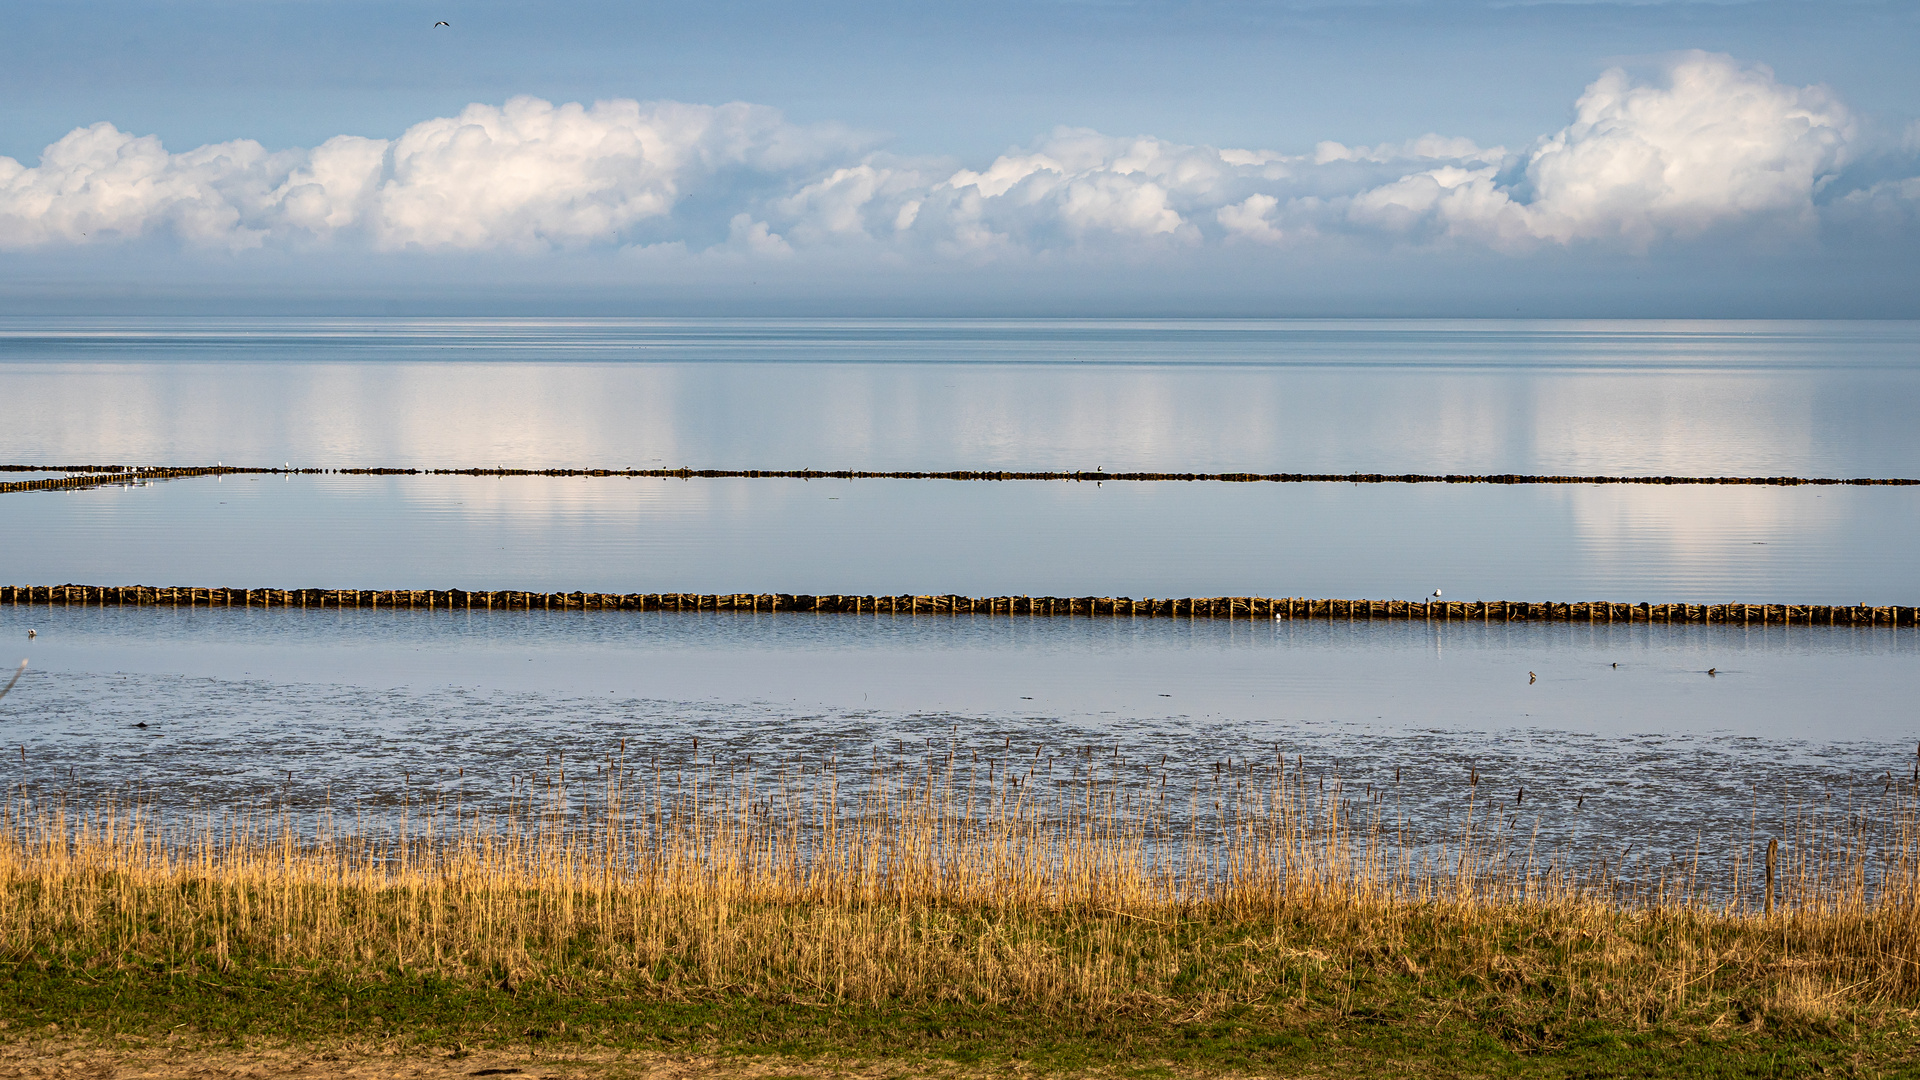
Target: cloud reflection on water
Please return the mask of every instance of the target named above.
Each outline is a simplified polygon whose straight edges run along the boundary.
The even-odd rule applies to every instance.
[[[1920,472],[1920,437],[1897,404],[1920,396],[1920,328],[1910,325],[1473,323],[763,323],[719,320],[707,323],[354,323],[293,326],[235,341],[189,325],[175,340],[164,320],[143,340],[62,338],[26,321],[0,327],[0,397],[35,403],[0,431],[0,459],[17,462],[86,461],[448,467],[495,466],[1196,470],[1912,475]]]

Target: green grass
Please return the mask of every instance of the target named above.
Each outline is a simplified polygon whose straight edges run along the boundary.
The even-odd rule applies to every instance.
[[[905,1067],[999,1069],[1016,1066],[1048,1073],[1245,1073],[1325,1076],[1756,1077],[1920,1075],[1920,1029],[1910,1011],[1888,1008],[1842,1012],[1816,1020],[1744,1019],[1734,998],[1714,1003],[1724,1011],[1629,1022],[1568,1007],[1564,987],[1394,974],[1377,965],[1345,985],[1331,980],[1300,998],[1195,1009],[1190,1017],[1163,1012],[1082,1012],[926,1002],[879,1005],[760,1000],[716,989],[665,1000],[657,990],[578,975],[527,979],[511,989],[476,980],[400,971],[275,970],[242,957],[226,969],[109,963],[69,966],[29,958],[0,969],[0,1037],[108,1043],[120,1036],[185,1038],[201,1046],[374,1044],[424,1053],[535,1045],[547,1056],[587,1050],[650,1051],[843,1062],[882,1061]]]

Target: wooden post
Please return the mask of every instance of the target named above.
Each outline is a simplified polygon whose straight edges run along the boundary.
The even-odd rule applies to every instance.
[[[1766,892],[1764,902],[1764,913],[1770,917],[1773,912],[1774,905],[1776,865],[1778,849],[1778,839],[1770,839],[1766,853],[1765,868],[1765,884]]]

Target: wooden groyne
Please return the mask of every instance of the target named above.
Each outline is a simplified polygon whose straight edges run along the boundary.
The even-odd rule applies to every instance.
[[[75,475],[27,481],[0,482],[0,493],[35,490],[75,489],[128,482],[230,474],[515,477],[576,477],[694,479],[745,478],[749,479],[850,480],[870,479],[980,481],[1162,482],[1539,485],[1554,484],[1607,485],[1898,486],[1920,486],[1917,478],[1753,476],[1347,473],[1154,472],[963,470],[951,471],[771,469],[433,468],[356,467],[338,468],[268,468],[225,466],[173,466],[165,467],[0,465],[0,471],[68,472]]]
[[[927,471],[658,469],[643,470],[474,468],[470,469],[407,469],[346,468],[331,471],[342,474],[587,477],[830,479],[882,479],[982,481],[1165,482],[1427,484],[1553,484],[1911,486],[1920,485],[1920,478],[1856,478],[1652,476],[1521,474],[1250,473],[1059,471]]]
[[[329,470],[288,468],[272,469],[217,466],[209,467],[159,467],[153,468],[114,466],[0,466],[0,472],[61,472],[67,475],[30,480],[0,482],[0,494],[29,491],[74,490],[212,475],[241,474],[320,474]]]
[[[0,604],[75,606],[249,607],[309,609],[508,610],[587,610],[918,615],[991,615],[1142,618],[1408,620],[1495,622],[1550,622],[1900,627],[1915,626],[1920,609],[1912,606],[1484,601],[1423,601],[1246,597],[1172,598],[917,595],[681,594],[556,593],[519,591],[274,589],[68,585],[50,586],[0,586]]]

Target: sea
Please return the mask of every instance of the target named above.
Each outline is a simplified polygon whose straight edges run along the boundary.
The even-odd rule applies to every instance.
[[[1290,761],[1356,791],[1398,781],[1404,813],[1433,818],[1495,790],[1544,835],[1618,847],[1651,867],[1702,847],[1731,859],[1818,806],[1872,813],[1920,768],[1920,630],[1908,628],[1112,619],[731,613],[66,608],[0,605],[0,661],[28,666],[0,707],[0,780],[40,800],[140,800],[164,813],[349,804],[377,815],[425,791],[485,801],[559,760],[604,761],[616,748],[690,768],[737,770],[775,762],[896,761],[959,751],[992,763],[1092,752],[1185,782],[1227,763]],[[0,318],[0,460],[6,481],[97,465],[430,469],[971,470],[1920,478],[1920,322]],[[12,584],[1174,597],[1248,595],[1401,599],[1920,604],[1920,487],[365,475],[329,473],[238,474],[0,495],[0,579]]]

